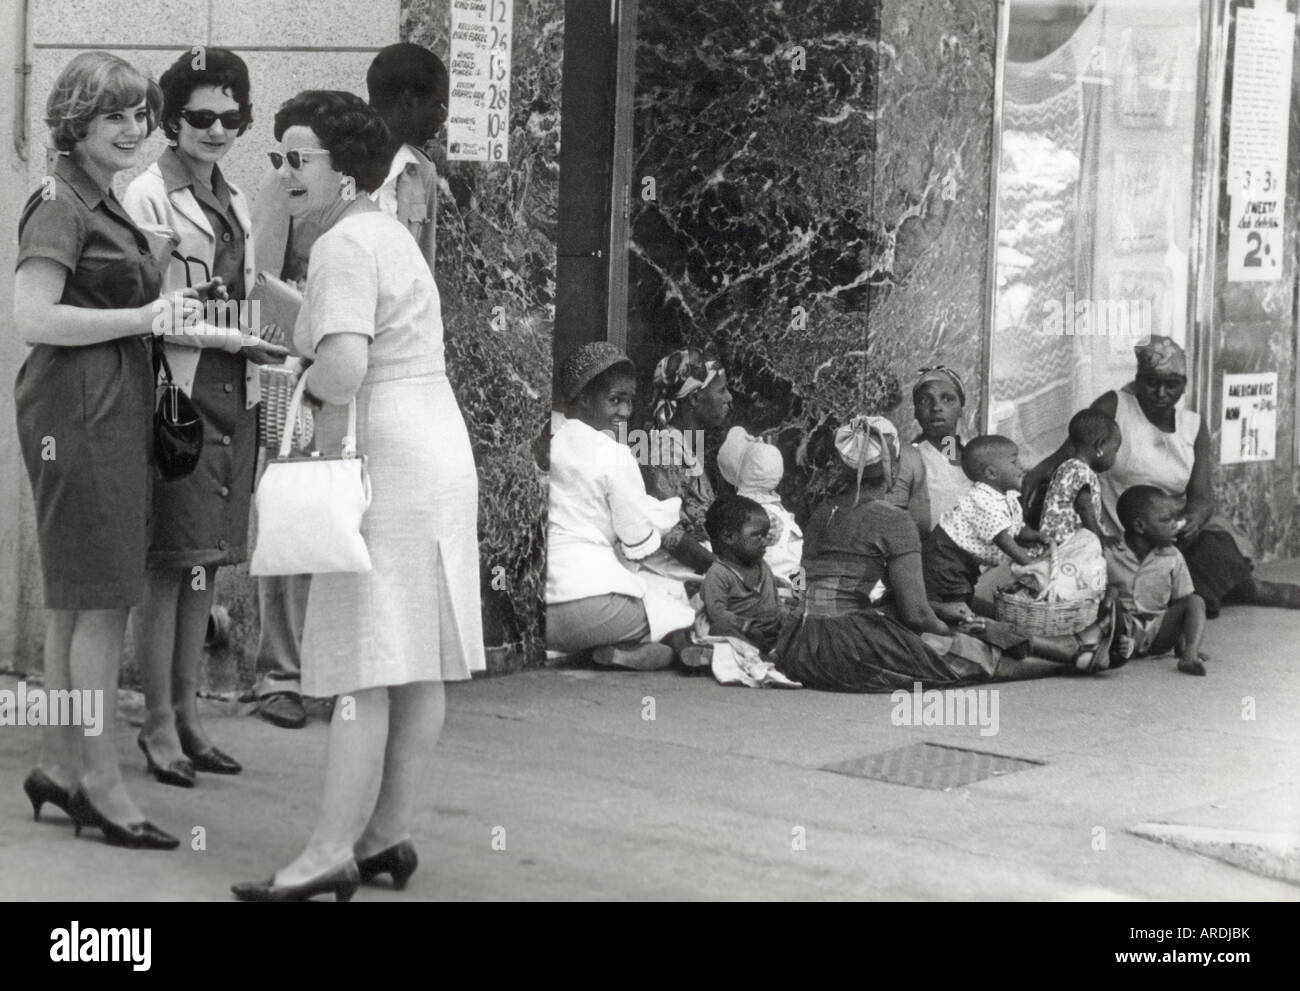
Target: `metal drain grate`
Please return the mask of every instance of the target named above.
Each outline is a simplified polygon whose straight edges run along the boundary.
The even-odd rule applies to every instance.
[[[973,750],[927,743],[919,743],[905,747],[825,766],[820,769],[830,772],[926,789],[948,790],[990,778],[1042,765],[1043,762],[1017,758]]]

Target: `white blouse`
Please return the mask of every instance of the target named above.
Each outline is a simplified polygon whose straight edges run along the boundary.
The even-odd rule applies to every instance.
[[[568,419],[556,414],[553,418],[550,458],[546,601],[553,604],[613,593],[644,599],[645,583],[619,559],[640,560],[658,550],[661,536],[679,522],[680,498],[660,500],[646,494],[640,471],[628,446],[578,420]]]

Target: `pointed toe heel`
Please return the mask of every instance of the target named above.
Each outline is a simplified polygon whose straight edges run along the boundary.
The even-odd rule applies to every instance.
[[[68,790],[57,784],[42,769],[37,768],[30,772],[23,784],[23,789],[32,806],[34,821],[39,821],[41,808],[46,803],[52,804],[67,814],[71,795]]]
[[[90,826],[100,830],[106,842],[111,845],[134,849],[172,850],[178,847],[180,842],[178,838],[162,830],[147,820],[133,823],[121,824],[112,822],[93,805],[83,791],[79,789],[71,797],[67,811],[73,820],[75,835],[79,837],[84,826]]]
[[[380,874],[389,873],[393,888],[399,891],[404,890],[410,878],[418,867],[419,860],[413,845],[408,841],[403,841],[370,857],[356,861],[361,882],[368,883]]]
[[[262,882],[242,882],[232,885],[231,891],[238,900],[253,902],[275,902],[306,901],[319,894],[333,893],[337,902],[350,902],[360,885],[360,878],[357,864],[353,859],[317,877],[297,885],[275,886],[274,877]]]
[[[143,737],[137,737],[137,745],[146,758],[148,770],[159,783],[180,787],[193,788],[196,782],[195,768],[189,759],[181,759],[171,762],[165,767],[158,765],[153,758]]]

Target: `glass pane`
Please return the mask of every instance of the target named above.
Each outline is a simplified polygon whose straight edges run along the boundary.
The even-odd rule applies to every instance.
[[[1194,150],[1198,109],[1197,83],[1202,43],[1202,0],[1010,0],[998,194],[998,250],[991,354],[990,427],[1020,443],[1022,463],[1033,464],[1061,443],[1070,417],[1105,391],[1122,387],[1134,377],[1133,346],[1154,332],[1185,342],[1189,322],[1188,279],[1193,242]]]

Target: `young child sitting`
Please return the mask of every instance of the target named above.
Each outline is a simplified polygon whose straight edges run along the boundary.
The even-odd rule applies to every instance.
[[[984,435],[967,442],[961,452],[963,472],[975,483],[952,510],[945,512],[922,546],[923,574],[928,597],[936,614],[945,621],[964,622],[971,618],[970,606],[981,570],[1007,563],[1028,564],[1043,551],[1041,534],[1025,525],[1018,491],[1024,475],[1016,443],[1002,435]]]
[[[723,496],[715,500],[706,514],[705,525],[716,560],[705,575],[701,592],[711,635],[741,639],[767,652],[775,643],[784,617],[772,571],[763,558],[770,532],[770,521],[764,507],[750,499],[739,496]]]
[[[1126,532],[1121,543],[1108,557],[1109,582],[1117,590],[1119,607],[1119,632],[1111,662],[1112,669],[1134,656],[1155,656],[1177,649],[1179,672],[1204,676],[1206,655],[1199,650],[1206,621],[1205,601],[1195,593],[1189,569],[1174,543],[1182,524],[1179,501],[1153,486],[1137,485],[1124,490],[1117,503],[1117,515]]]
[[[763,559],[776,577],[778,594],[784,600],[794,599],[800,580],[803,536],[793,514],[786,509],[776,491],[784,475],[784,456],[774,445],[755,440],[745,446],[739,460],[735,484],[738,494],[760,505],[770,520],[770,533]]]
[[[1101,525],[1102,508],[1098,473],[1105,472],[1114,465],[1122,439],[1119,426],[1114,419],[1101,411],[1089,408],[1076,413],[1069,423],[1068,434],[1070,457],[1059,466],[1051,477],[1038,530],[1046,540],[1063,545],[1082,527],[1095,535],[1103,548],[1113,548],[1120,544],[1121,538],[1104,532]]]

